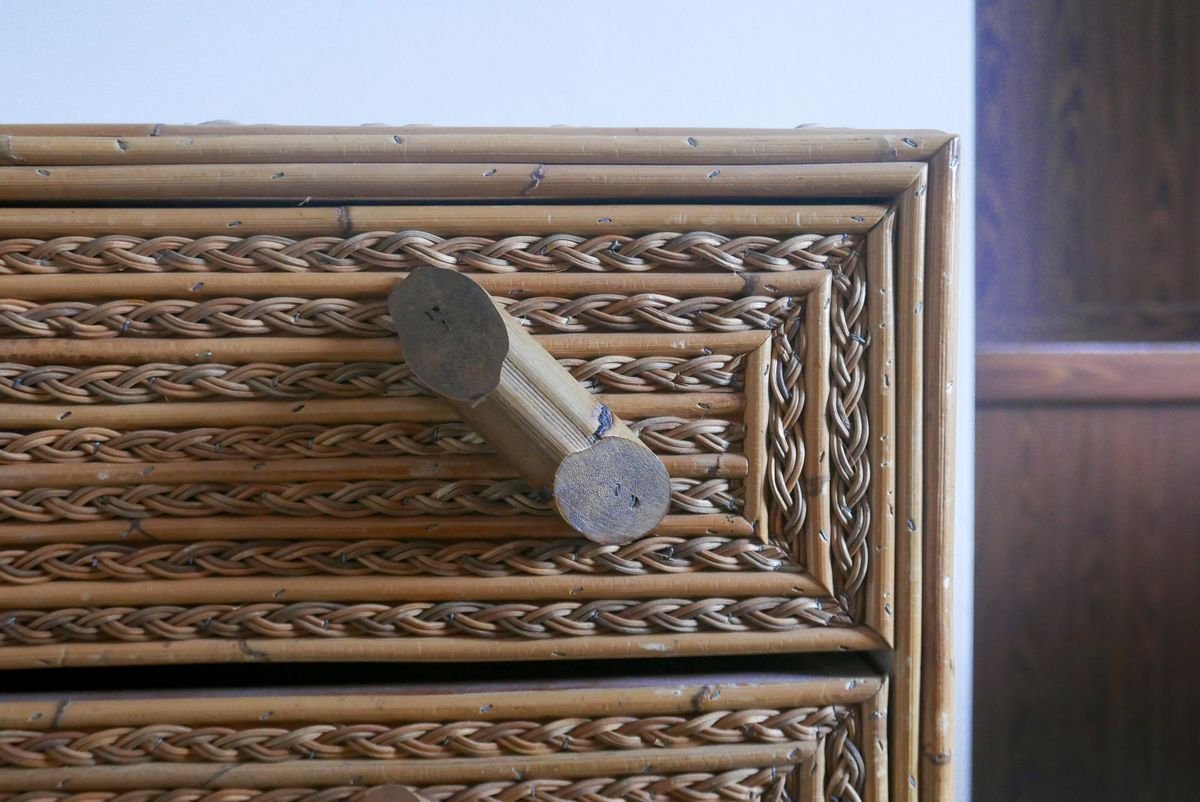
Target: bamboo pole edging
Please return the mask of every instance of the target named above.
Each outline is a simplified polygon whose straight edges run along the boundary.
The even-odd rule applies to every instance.
[[[197,519],[164,517],[124,520],[73,521],[44,524],[0,522],[0,546],[32,546],[62,543],[117,543],[131,545],[159,542],[191,542],[207,540],[278,540],[309,539],[336,540],[382,539],[443,541],[467,538],[475,540],[547,539],[578,536],[558,517],[526,515],[495,517],[473,515],[401,518],[378,516],[348,519],[270,515],[254,516],[219,515]],[[753,536],[753,527],[743,516],[731,513],[669,514],[656,530],[656,535],[686,537],[691,535],[743,537]]]
[[[149,420],[159,427],[201,426],[280,425],[319,423],[351,423],[392,421],[438,423],[460,420],[451,408],[439,399],[414,397],[348,399],[315,399],[301,402],[285,401],[208,401],[154,402],[143,404],[26,404],[0,401],[0,427],[9,430],[73,429],[100,426],[121,430],[141,427]],[[637,419],[658,415],[670,415],[685,418],[719,417],[738,418],[745,410],[745,393],[698,392],[694,393],[601,393],[596,397],[621,418]]]
[[[373,271],[349,274],[327,273],[302,274],[286,273],[153,273],[0,275],[0,297],[24,300],[71,300],[81,298],[188,299],[302,296],[361,298],[384,298],[393,287],[408,277],[410,271]],[[632,296],[643,293],[669,294],[684,298],[702,296],[740,297],[751,295],[774,297],[803,294],[819,286],[823,271],[799,269],[787,272],[706,273],[660,271],[622,274],[619,294]],[[493,295],[511,298],[552,297],[613,293],[613,273],[462,273]]]
[[[929,163],[929,217],[941,223],[929,230],[926,242],[927,340],[924,407],[924,488],[926,521],[923,578],[922,692],[920,733],[922,749],[920,780],[926,799],[942,801],[953,797],[954,679],[953,626],[953,548],[955,497],[958,252],[959,164],[959,141],[956,137],[946,144]]]
[[[701,595],[734,598],[754,596],[812,597],[821,595],[821,588],[802,572],[794,571],[662,574],[639,576],[600,576],[578,575],[540,576],[533,581],[528,577],[457,577],[451,580],[436,576],[356,577],[351,580],[334,576],[282,577],[209,577],[180,581],[175,580],[54,582],[20,586],[0,586],[0,610],[53,609],[83,607],[143,607],[150,598],[157,605],[180,605],[333,602],[444,602],[468,600],[539,602],[549,600],[591,601],[621,599],[693,598]]]
[[[895,508],[896,504],[895,468],[895,365],[894,250],[894,216],[888,215],[867,237],[866,256],[868,276],[867,305],[869,347],[867,357],[867,378],[869,433],[868,457],[872,473],[870,496],[871,520],[868,536],[874,567],[866,582],[865,619],[890,644],[894,643]]]
[[[114,364],[133,366],[149,363],[168,363],[181,365],[343,363],[364,362],[398,364],[404,362],[403,351],[397,338],[249,336],[194,339],[182,338],[115,338],[96,340],[73,340],[57,338],[0,339],[0,350],[8,364],[61,365]],[[707,353],[730,355],[750,354],[770,333],[759,330],[737,332],[680,334],[655,332],[534,335],[538,343],[558,359],[583,359],[614,356],[628,357],[697,356]]]
[[[338,481],[429,479],[503,479],[517,476],[517,470],[500,456],[451,454],[439,456],[292,458],[273,460],[239,459],[198,461],[106,463],[98,462],[0,465],[0,490],[16,490],[43,487],[75,487],[152,484],[172,485],[204,482],[245,483],[311,482],[336,477]],[[662,454],[658,457],[673,478],[744,478],[750,473],[750,463],[744,455],[724,453],[687,455]]]
[[[0,164],[149,163],[172,160],[188,162],[270,160],[283,152],[318,161],[427,160],[550,160],[619,163],[722,161],[749,163],[776,162],[780,163],[927,161],[949,138],[941,131],[801,127],[793,129],[721,128],[606,128],[584,127],[535,128],[400,126],[344,126],[160,125],[5,125],[0,128]]]
[[[896,437],[897,473],[896,540],[895,659],[892,666],[891,707],[897,720],[919,722],[921,706],[922,590],[923,484],[923,429],[922,425],[924,321],[924,300],[927,174],[923,174],[896,202],[897,309],[897,430]],[[916,727],[898,727],[892,740],[893,799],[920,802],[920,738]]]
[[[887,209],[877,204],[855,203],[801,205],[725,204],[645,204],[617,202],[601,204],[539,205],[472,205],[466,215],[461,205],[362,206],[345,204],[334,206],[173,208],[0,207],[0,238],[120,235],[150,237],[164,236],[269,235],[293,237],[346,236],[380,230],[425,230],[444,236],[509,236],[516,232],[543,236],[569,231],[586,237],[617,232],[638,235],[666,231],[735,231],[744,235],[775,235],[808,232],[864,233],[877,223]],[[897,182],[903,181],[907,171],[894,177]]]
[[[341,639],[304,638],[285,640],[257,639],[232,640],[198,639],[136,643],[82,643],[0,647],[0,669],[65,667],[264,662],[396,662],[471,662],[567,659],[607,659],[812,652],[869,651],[884,648],[876,632],[867,627],[822,627],[784,632],[719,633],[595,636],[579,638],[509,641],[450,636],[412,640],[400,639],[345,638]]]
[[[39,731],[101,729],[111,727],[141,727],[169,722],[183,726],[284,724],[333,719],[388,724],[427,719],[432,708],[445,720],[462,719],[489,722],[565,717],[648,716],[736,710],[752,707],[858,705],[875,698],[886,681],[863,666],[861,671],[819,669],[811,673],[756,675],[706,675],[702,683],[690,676],[635,683],[589,678],[543,683],[509,683],[370,686],[354,690],[300,687],[247,694],[241,691],[178,692],[174,691],[94,692],[83,694],[0,694],[0,728]]]
[[[0,203],[195,201],[269,201],[298,203],[360,201],[491,200],[681,199],[776,198],[883,198],[902,190],[920,168],[918,162],[748,165],[728,164],[680,165],[507,164],[481,163],[192,165],[25,167],[0,167]]]
[[[803,473],[807,505],[807,566],[830,596],[835,595],[834,587],[831,538],[833,530],[830,484],[831,480],[830,438],[828,408],[831,391],[830,366],[832,347],[831,320],[832,292],[832,277],[827,274],[821,289],[806,296],[806,325],[808,340],[808,351],[804,358],[806,406],[802,417],[807,443]]]
[[[920,160],[934,154],[939,138],[898,137],[891,134],[766,132],[760,133],[704,133],[694,137],[654,133],[578,134],[568,137],[537,133],[493,133],[483,138],[471,133],[429,133],[417,130],[402,134],[373,132],[367,128],[357,133],[214,133],[199,137],[182,134],[163,136],[27,136],[0,132],[0,163],[15,166],[100,166],[104,164],[157,164],[270,163],[285,153],[294,162],[512,162],[549,161],[567,163],[611,162],[615,164],[691,164],[704,163],[769,164]]]
[[[161,135],[104,137],[88,136],[36,136],[0,134],[0,164],[18,166],[51,166],[268,163],[285,153],[290,161],[326,163],[515,162],[540,161],[595,164],[703,164],[707,163],[770,164],[919,160],[933,154],[938,138],[919,142],[910,136],[842,134],[805,136],[792,132],[735,135],[716,133],[693,136],[649,134],[577,134],[568,138],[560,135],[499,133],[484,138],[471,134],[413,132],[404,134],[373,133],[368,129],[358,133]]]

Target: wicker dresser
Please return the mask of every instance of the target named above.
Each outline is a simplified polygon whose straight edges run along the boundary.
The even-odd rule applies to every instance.
[[[118,126],[0,126],[0,666],[13,672],[0,699],[0,802],[402,802],[406,800],[948,800],[951,749],[949,631],[957,140],[936,131],[330,128]],[[583,538],[406,366],[386,300],[392,288],[422,266],[466,274],[659,457],[671,479],[668,515],[650,535],[614,546]],[[316,688],[309,670],[265,668],[260,663],[330,663]],[[369,663],[395,663],[395,681],[370,685]],[[193,665],[184,690],[168,666]]]

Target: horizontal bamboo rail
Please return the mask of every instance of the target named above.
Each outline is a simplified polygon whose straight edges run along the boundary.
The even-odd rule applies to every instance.
[[[43,339],[0,339],[0,351],[5,361],[14,363],[75,365],[109,363],[138,365],[156,362],[187,364],[242,364],[260,362],[295,364],[310,362],[364,362],[397,363],[405,361],[399,342],[393,338],[278,337],[254,336],[204,339],[160,339],[120,338],[99,340]],[[603,356],[696,356],[704,353],[737,354],[747,353],[760,345],[770,335],[762,330],[715,334],[635,333],[589,334],[555,334],[538,336],[536,341],[556,358],[587,358]]]
[[[205,540],[288,540],[292,539],[353,540],[379,538],[389,539],[446,540],[469,538],[475,540],[500,540],[573,537],[578,535],[559,518],[550,516],[516,516],[500,518],[475,515],[438,517],[402,518],[384,516],[349,519],[322,517],[267,516],[215,516],[193,519],[163,517],[127,520],[116,519],[81,522],[63,522],[48,524],[0,523],[0,545],[29,547],[56,543],[109,543],[133,544],[157,542],[191,542]],[[721,513],[668,515],[655,531],[658,536],[714,535],[747,537],[753,534],[752,525],[741,516]]]
[[[697,136],[642,134],[589,134],[573,136],[498,133],[484,138],[471,134],[413,132],[404,134],[373,133],[368,129],[357,133],[161,135],[89,136],[36,136],[0,134],[0,164],[20,166],[272,163],[282,158],[299,163],[537,162],[631,164],[703,164],[707,163],[758,164],[921,160],[933,154],[928,145],[911,136],[869,135],[802,136],[792,132],[751,135],[714,133]]]
[[[0,426],[7,430],[52,429],[71,429],[100,426],[121,430],[144,427],[148,422],[157,427],[201,426],[282,425],[320,423],[349,423],[390,421],[436,423],[459,420],[452,409],[439,399],[410,397],[341,400],[319,399],[301,402],[267,401],[160,402],[134,405],[114,404],[81,405],[0,403]],[[686,418],[739,416],[745,408],[745,393],[698,392],[694,393],[632,393],[600,394],[596,397],[618,416],[629,420],[662,415]]]
[[[903,189],[896,165],[858,164],[746,165],[729,164],[681,165],[585,165],[533,163],[515,164],[486,162],[454,164],[321,164],[90,166],[44,167],[0,167],[0,202],[37,203],[187,201],[270,201],[309,202],[453,200],[685,199],[841,197],[856,198],[888,197]],[[922,164],[905,162],[910,181],[920,170]]]
[[[633,235],[658,232],[697,230],[749,234],[778,235],[808,232],[863,233],[875,225],[886,211],[885,206],[864,204],[813,205],[643,204],[610,203],[602,205],[473,205],[467,215],[461,206],[302,206],[290,208],[16,208],[0,208],[0,237],[98,236],[116,234],[147,237],[270,234],[289,237],[342,236],[379,230],[424,230],[444,236],[507,236],[518,233],[538,236],[567,232],[584,236],[618,233]],[[892,178],[896,184],[909,179],[907,165],[898,165]]]
[[[706,675],[702,684],[688,679],[662,679],[651,682],[592,678],[533,683],[409,685],[371,688],[369,693],[332,692],[327,688],[294,688],[280,692],[209,691],[198,693],[140,691],[111,696],[93,693],[67,696],[0,695],[0,728],[40,731],[140,727],[168,722],[184,726],[302,723],[332,719],[386,724],[427,719],[433,709],[441,720],[507,721],[565,717],[652,716],[741,709],[860,704],[878,694],[883,680],[866,670],[865,664],[860,671],[823,669],[813,673]]]
[[[209,577],[186,580],[151,580],[140,582],[83,581],[0,587],[0,610],[52,609],[86,607],[165,605],[330,602],[478,601],[515,599],[521,601],[568,600],[575,602],[615,599],[782,597],[811,597],[823,594],[822,587],[798,572],[739,572],[660,574],[641,576],[591,576],[569,575],[530,577],[458,577],[451,579],[430,576],[358,577],[309,576],[305,577]]]
[[[818,627],[784,632],[717,633],[599,636],[538,641],[483,640],[469,637],[448,637],[393,640],[355,637],[332,639],[308,638],[285,640],[255,639],[233,640],[201,639],[136,643],[72,643],[68,645],[12,646],[0,647],[0,669],[136,665],[310,661],[373,662],[516,661],[534,659],[606,659],[806,652],[869,651],[884,648],[884,642],[868,627]]]
[[[685,749],[647,749],[591,753],[585,761],[568,755],[458,758],[430,761],[328,761],[310,760],[243,764],[163,763],[35,769],[0,769],[0,791],[11,792],[69,789],[73,792],[154,788],[284,788],[302,786],[322,787],[352,784],[370,786],[399,783],[415,786],[511,780],[514,776],[546,779],[637,774],[652,766],[655,773],[695,771],[717,772],[735,768],[784,767],[805,761],[817,748],[817,740],[764,744],[733,744]]]
[[[99,274],[0,275],[0,297],[34,301],[74,299],[130,298],[145,299],[168,298],[193,299],[221,297],[308,297],[383,298],[410,273],[406,271],[380,271],[345,274],[329,273],[298,274],[294,273],[125,273]],[[538,297],[569,297],[593,294],[635,295],[648,292],[679,297],[715,296],[722,297],[800,295],[820,287],[827,271],[802,269],[788,272],[752,273],[651,272],[614,274],[610,273],[463,273],[494,296],[515,298]]]
[[[387,154],[392,158],[443,160],[561,160],[620,163],[650,163],[724,160],[743,163],[803,161],[807,163],[872,161],[927,160],[951,138],[942,132],[927,130],[902,131],[803,127],[790,130],[754,128],[607,128],[562,126],[550,128],[491,127],[377,126],[167,125],[17,125],[0,126],[0,163],[32,164],[37,157],[53,159],[44,163],[101,163],[83,159],[111,159],[111,163],[137,163],[140,159],[174,157],[186,162],[258,160],[257,155],[277,158],[280,153],[323,156],[316,161],[370,161],[369,154]]]
[[[511,478],[519,474],[506,460],[492,455],[447,455],[436,457],[369,457],[305,458],[270,460],[214,460],[161,463],[49,463],[0,466],[0,489],[14,489],[151,484],[184,484],[204,482],[235,483],[307,482],[334,479],[339,481],[424,479],[431,478],[451,480]],[[673,478],[743,478],[749,471],[747,458],[737,454],[700,454],[696,455],[661,455],[659,459]]]

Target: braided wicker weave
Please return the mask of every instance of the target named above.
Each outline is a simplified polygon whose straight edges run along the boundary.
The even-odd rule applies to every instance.
[[[582,556],[576,543],[565,560],[563,547],[513,543],[499,551],[461,542],[441,546],[280,543],[265,551],[213,540],[149,547],[62,546],[4,552],[0,577],[11,583],[107,577],[122,579],[368,573],[498,576],[543,573],[617,571],[633,577],[648,571],[776,570],[804,565],[808,495],[805,481],[806,354],[810,346],[804,304],[788,295],[682,299],[663,295],[612,294],[500,300],[509,312],[539,331],[765,331],[771,333],[765,458],[771,545],[766,553],[741,541],[703,539],[657,548],[637,547],[639,558]],[[867,346],[861,240],[852,236],[722,237],[703,233],[596,238],[571,236],[441,239],[418,231],[296,241],[275,237],[156,238],[103,237],[0,242],[0,261],[14,272],[321,271],[397,270],[428,264],[480,272],[591,270],[833,271],[831,441],[833,528],[816,534],[830,542],[839,611],[823,617],[822,625],[852,619],[868,573],[869,483],[862,357]],[[263,515],[336,517],[547,514],[551,508],[517,481],[457,480],[102,486],[0,491],[0,521],[86,521],[153,516]],[[332,425],[125,431],[102,427],[0,433],[0,462],[156,462],[231,458],[273,459],[334,456],[432,456],[442,453],[487,453],[487,447],[460,424],[381,423]],[[205,364],[193,365],[0,365],[0,395],[23,402],[86,404],[232,399],[291,399],[425,396],[403,363]],[[220,299],[0,304],[0,330],[31,337],[202,337],[266,334],[379,337],[392,329],[382,302],[344,299]],[[559,360],[593,392],[713,392],[744,388],[745,355],[708,353],[697,356],[620,356]],[[635,423],[635,431],[660,453],[726,452],[746,435],[744,423],[664,416]],[[675,478],[672,499],[675,513],[709,514],[741,511],[744,488],[738,480]],[[7,618],[5,642],[35,642],[12,634],[16,619]]]
[[[37,366],[0,362],[0,396],[20,402],[119,403],[144,403],[161,400],[198,400],[212,398],[303,400],[320,397],[355,398],[370,396],[429,396],[429,392],[416,381],[404,363],[311,363],[292,366],[270,363],[178,365],[155,363],[135,366],[102,365],[85,368],[49,365]],[[727,390],[739,385],[740,356],[714,354],[688,359],[670,356],[634,357],[616,355],[591,359],[564,359],[558,360],[590,391],[650,392],[660,390],[687,392]]]
[[[637,272],[659,269],[684,270],[777,271],[825,268],[832,252],[847,245],[848,236],[799,235],[783,240],[761,236],[730,238],[707,232],[647,234],[638,238],[614,234],[589,238],[568,234],[545,236],[512,236],[497,240],[484,237],[458,237],[447,239],[422,231],[366,232],[352,237],[316,237],[297,241],[284,237],[263,235],[245,238],[212,236],[196,239],[172,236],[149,239],[118,235],[99,237],[63,237],[51,240],[21,239],[0,241],[0,272],[35,274],[83,272],[89,273],[186,271],[191,272],[350,272],[375,269],[407,270],[424,265],[482,272],[548,271],[575,270]]]
[[[634,576],[652,573],[693,573],[703,571],[780,571],[797,569],[784,549],[752,539],[711,536],[679,537],[650,536],[622,546],[598,544],[584,539],[434,542],[381,540],[365,541],[202,541],[186,544],[161,543],[150,546],[55,544],[33,549],[0,548],[0,583],[31,584],[55,580],[100,580],[190,579],[209,576],[359,576],[377,574],[396,576],[547,576],[567,573]]]
[[[396,726],[362,723],[340,725],[318,724],[292,729],[264,727],[240,730],[224,727],[192,727],[164,725],[108,729],[91,733],[0,730],[0,766],[43,768],[61,766],[120,765],[161,761],[186,762],[276,762],[297,759],[365,759],[376,760],[476,758],[516,754],[528,756],[651,748],[678,748],[747,742],[776,743],[817,740],[830,734],[847,713],[845,709],[829,706],[773,710],[715,711],[687,718],[681,716],[574,718],[553,721],[451,722],[421,722]]]
[[[781,802],[786,799],[784,786],[791,772],[770,768],[734,770],[717,774],[694,772],[682,775],[637,775],[621,778],[598,778],[582,780],[530,780],[514,782],[493,782],[470,786],[459,785],[423,786],[416,789],[421,798],[434,802],[593,802],[599,800],[628,800],[632,802],[694,802],[699,799],[723,799],[765,802]],[[358,786],[342,786],[325,789],[295,788],[270,790],[232,789],[211,790],[187,789],[78,793],[48,791],[17,794],[0,794],[0,802],[366,802],[369,789]]]

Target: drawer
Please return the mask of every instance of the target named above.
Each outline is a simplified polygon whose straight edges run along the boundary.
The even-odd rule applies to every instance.
[[[861,207],[827,207],[822,228],[798,221],[765,233],[732,207],[697,207],[711,230],[671,231],[680,219],[672,207],[599,207],[626,219],[618,228],[530,205],[502,215],[470,208],[437,231],[413,229],[415,211],[375,206],[371,231],[293,236],[281,209],[257,221],[247,209],[237,230],[62,236],[0,240],[0,342],[7,355],[0,376],[0,666],[249,660],[527,659],[880,648],[891,640],[894,467],[892,245],[886,224],[860,234]],[[671,477],[672,506],[661,528],[625,546],[599,545],[575,535],[486,444],[412,376],[403,359],[384,300],[413,267],[457,269],[475,280],[662,458]],[[776,207],[775,218],[803,219],[802,207]]]
[[[705,676],[631,680],[602,679],[513,684],[456,685],[193,692],[0,696],[0,798],[6,802],[211,802],[236,800],[247,802],[403,802],[407,790],[426,800],[685,800],[704,799],[883,800],[887,763],[886,680],[858,665],[845,663],[807,673]]]

